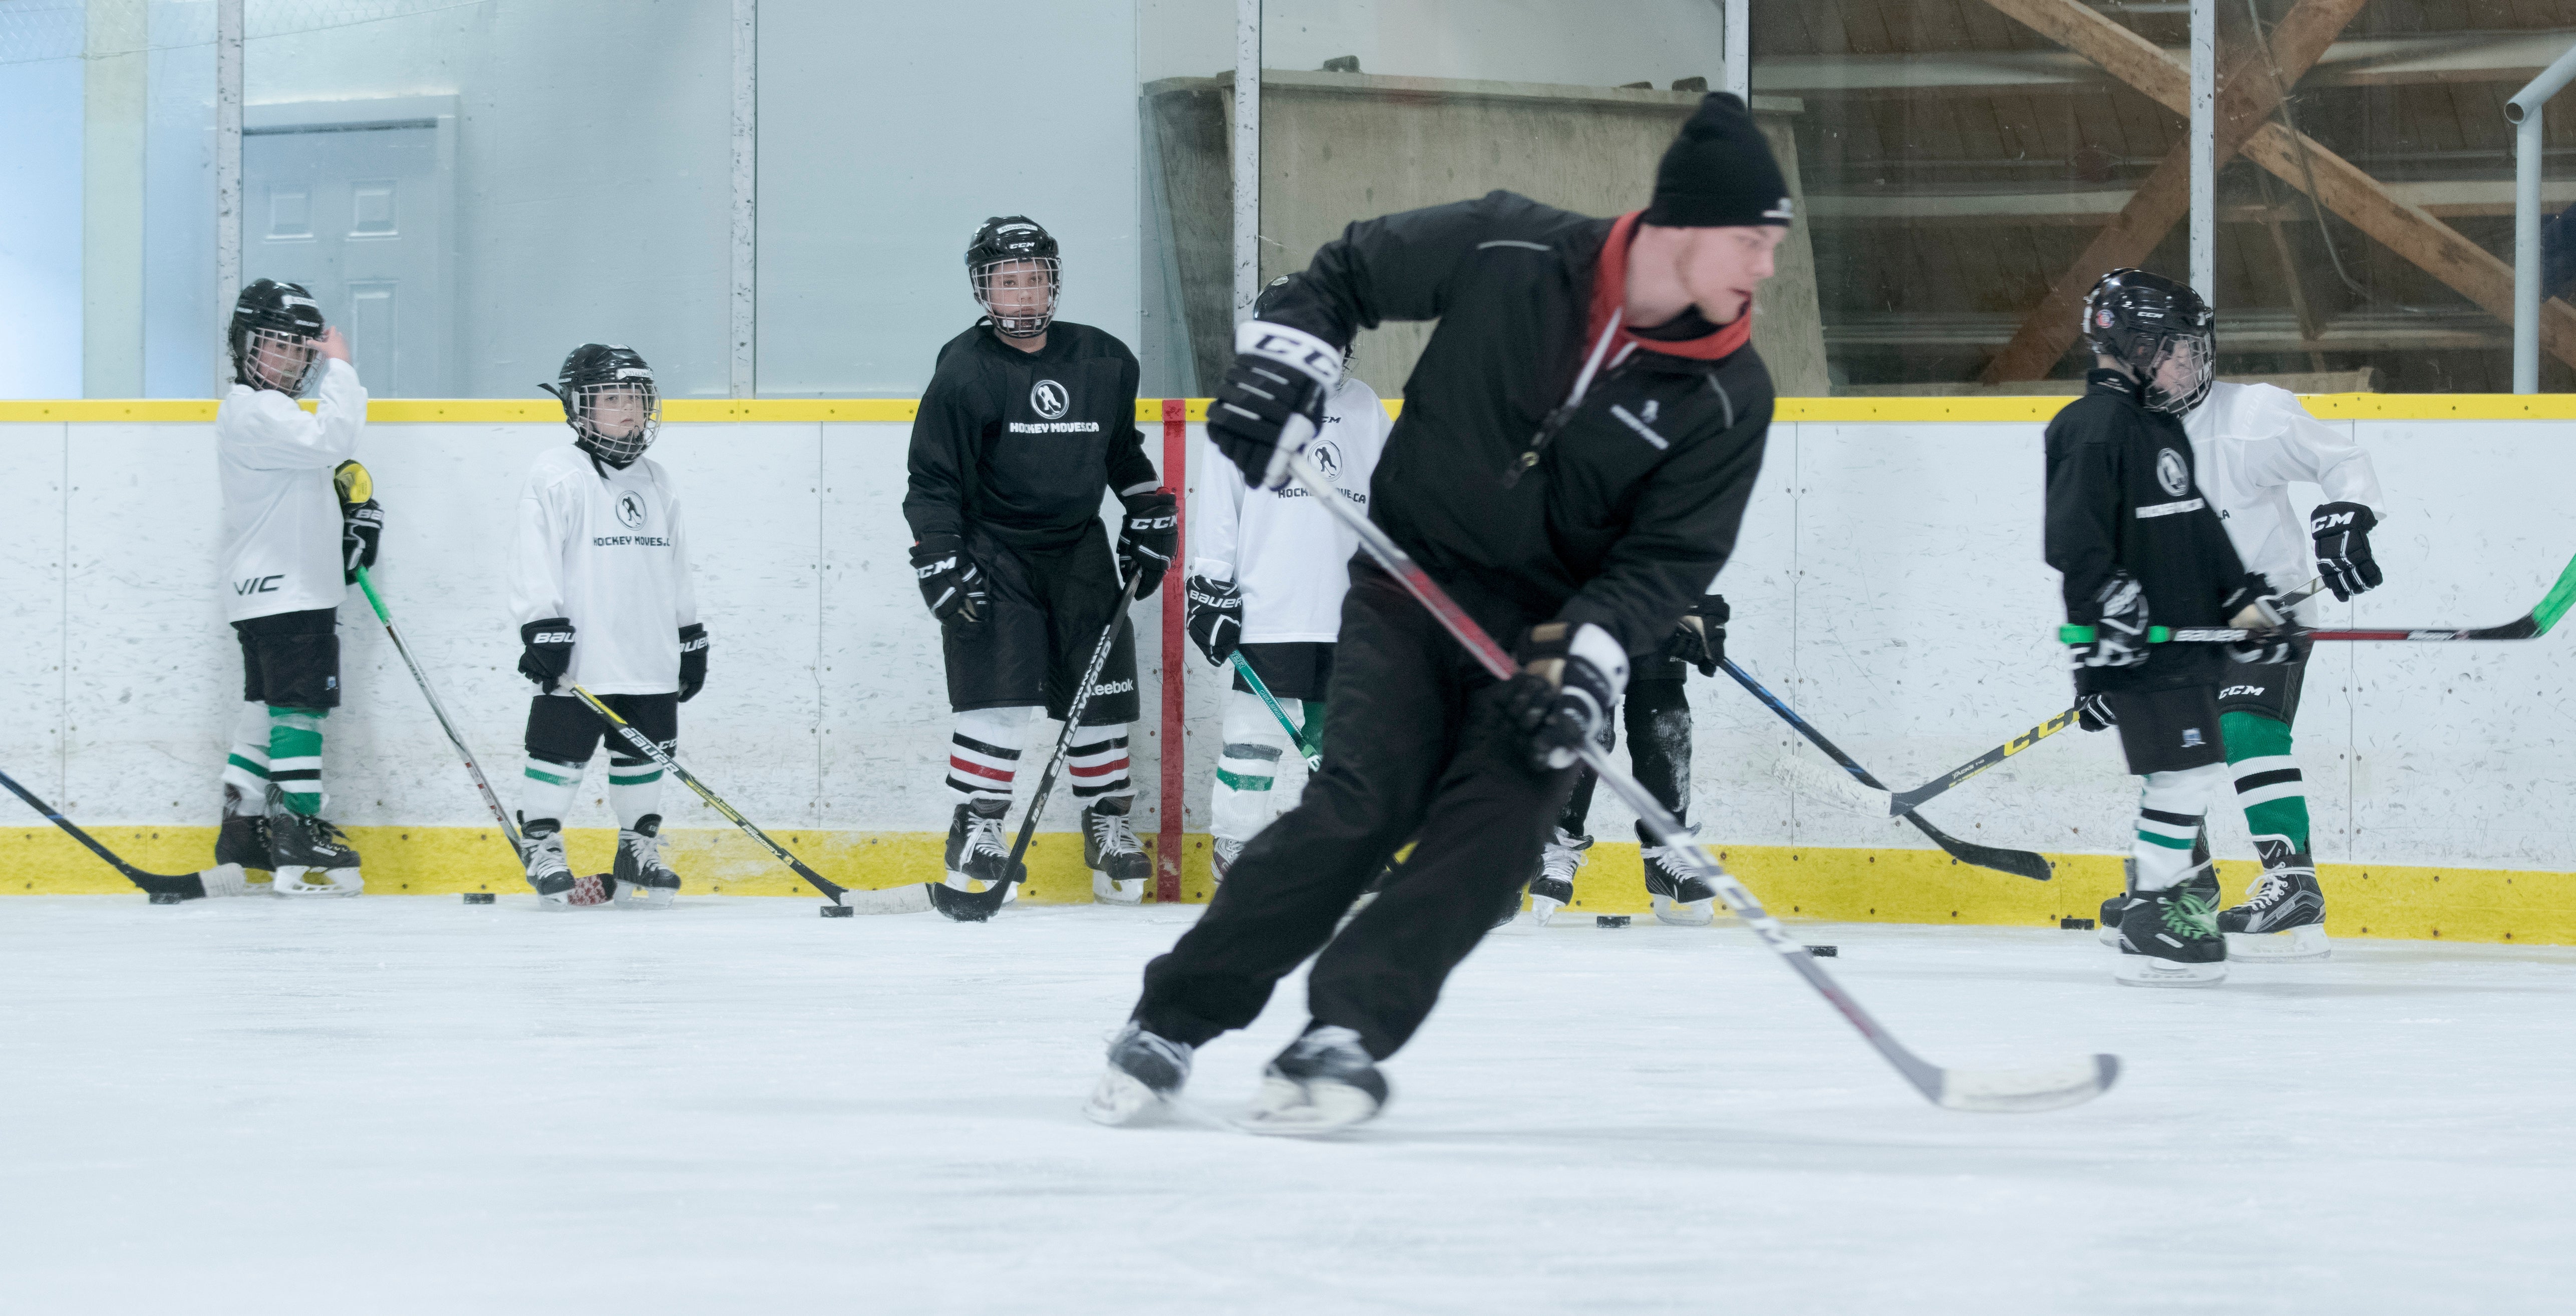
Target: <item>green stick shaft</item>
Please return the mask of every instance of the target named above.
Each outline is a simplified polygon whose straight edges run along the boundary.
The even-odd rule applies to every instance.
[[[1238,649],[1229,654],[1231,664],[1288,733],[1312,772],[1320,768],[1320,746],[1310,743],[1305,733],[1285,712],[1283,708]]]

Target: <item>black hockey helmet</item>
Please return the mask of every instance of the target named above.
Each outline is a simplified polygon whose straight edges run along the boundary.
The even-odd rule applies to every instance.
[[[2188,412],[2207,395],[2214,377],[2214,313],[2191,287],[2164,276],[2128,267],[2104,274],[2087,295],[2082,332],[2091,349],[2128,365],[2144,386],[2145,403],[2150,410],[2179,414]]]
[[[1001,336],[1030,339],[1045,333],[1053,318],[1061,288],[1059,244],[1043,227],[1024,216],[989,217],[972,237],[964,259],[975,297]],[[1009,316],[996,311],[993,297],[996,287],[1020,287],[1019,276],[1040,272],[1046,276],[1048,287],[1044,309],[1031,315],[1015,304]],[[1003,269],[1023,262],[1032,263],[1030,269]]]
[[[626,346],[590,343],[578,347],[564,359],[556,384],[539,384],[561,400],[578,446],[598,459],[621,469],[632,464],[653,443],[659,424],[658,395],[652,370],[640,355]]]
[[[299,394],[319,358],[317,342],[328,328],[317,303],[303,285],[262,278],[240,290],[226,334],[236,382],[255,389],[270,389],[291,394]]]

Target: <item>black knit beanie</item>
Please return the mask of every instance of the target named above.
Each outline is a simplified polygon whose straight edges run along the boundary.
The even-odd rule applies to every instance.
[[[1708,94],[1661,158],[1651,205],[1643,213],[1642,223],[1664,227],[1719,227],[1791,224],[1793,215],[1785,179],[1767,141],[1740,99],[1723,92]]]

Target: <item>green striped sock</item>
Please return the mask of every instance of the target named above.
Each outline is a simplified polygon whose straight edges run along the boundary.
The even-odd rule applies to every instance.
[[[319,813],[322,801],[321,771],[323,738],[322,725],[328,710],[309,710],[270,705],[268,778],[279,789],[283,806],[292,813],[309,817]]]
[[[2293,754],[2291,727],[2276,718],[2254,712],[2232,711],[2222,713],[2221,726],[2229,767],[2250,834],[2258,841],[2277,838],[2295,853],[2307,853],[2310,845],[2310,820],[2302,775]]]
[[[1269,775],[1253,776],[1241,775],[1220,767],[1216,774],[1218,781],[1232,789],[1242,791],[1267,791],[1272,789],[1275,778]]]

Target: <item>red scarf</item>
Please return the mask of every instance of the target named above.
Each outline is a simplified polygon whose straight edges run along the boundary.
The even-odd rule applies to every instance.
[[[1630,242],[1642,211],[1623,214],[1614,223],[1597,265],[1588,313],[1585,346],[1587,355],[1612,315],[1623,303]],[[1749,342],[1752,314],[1749,302],[1744,313],[1715,332],[1695,339],[1675,341],[1657,341],[1636,336],[1623,325],[1603,361],[1616,360],[1630,343],[1641,349],[1695,360],[1719,360],[1728,356]]]

